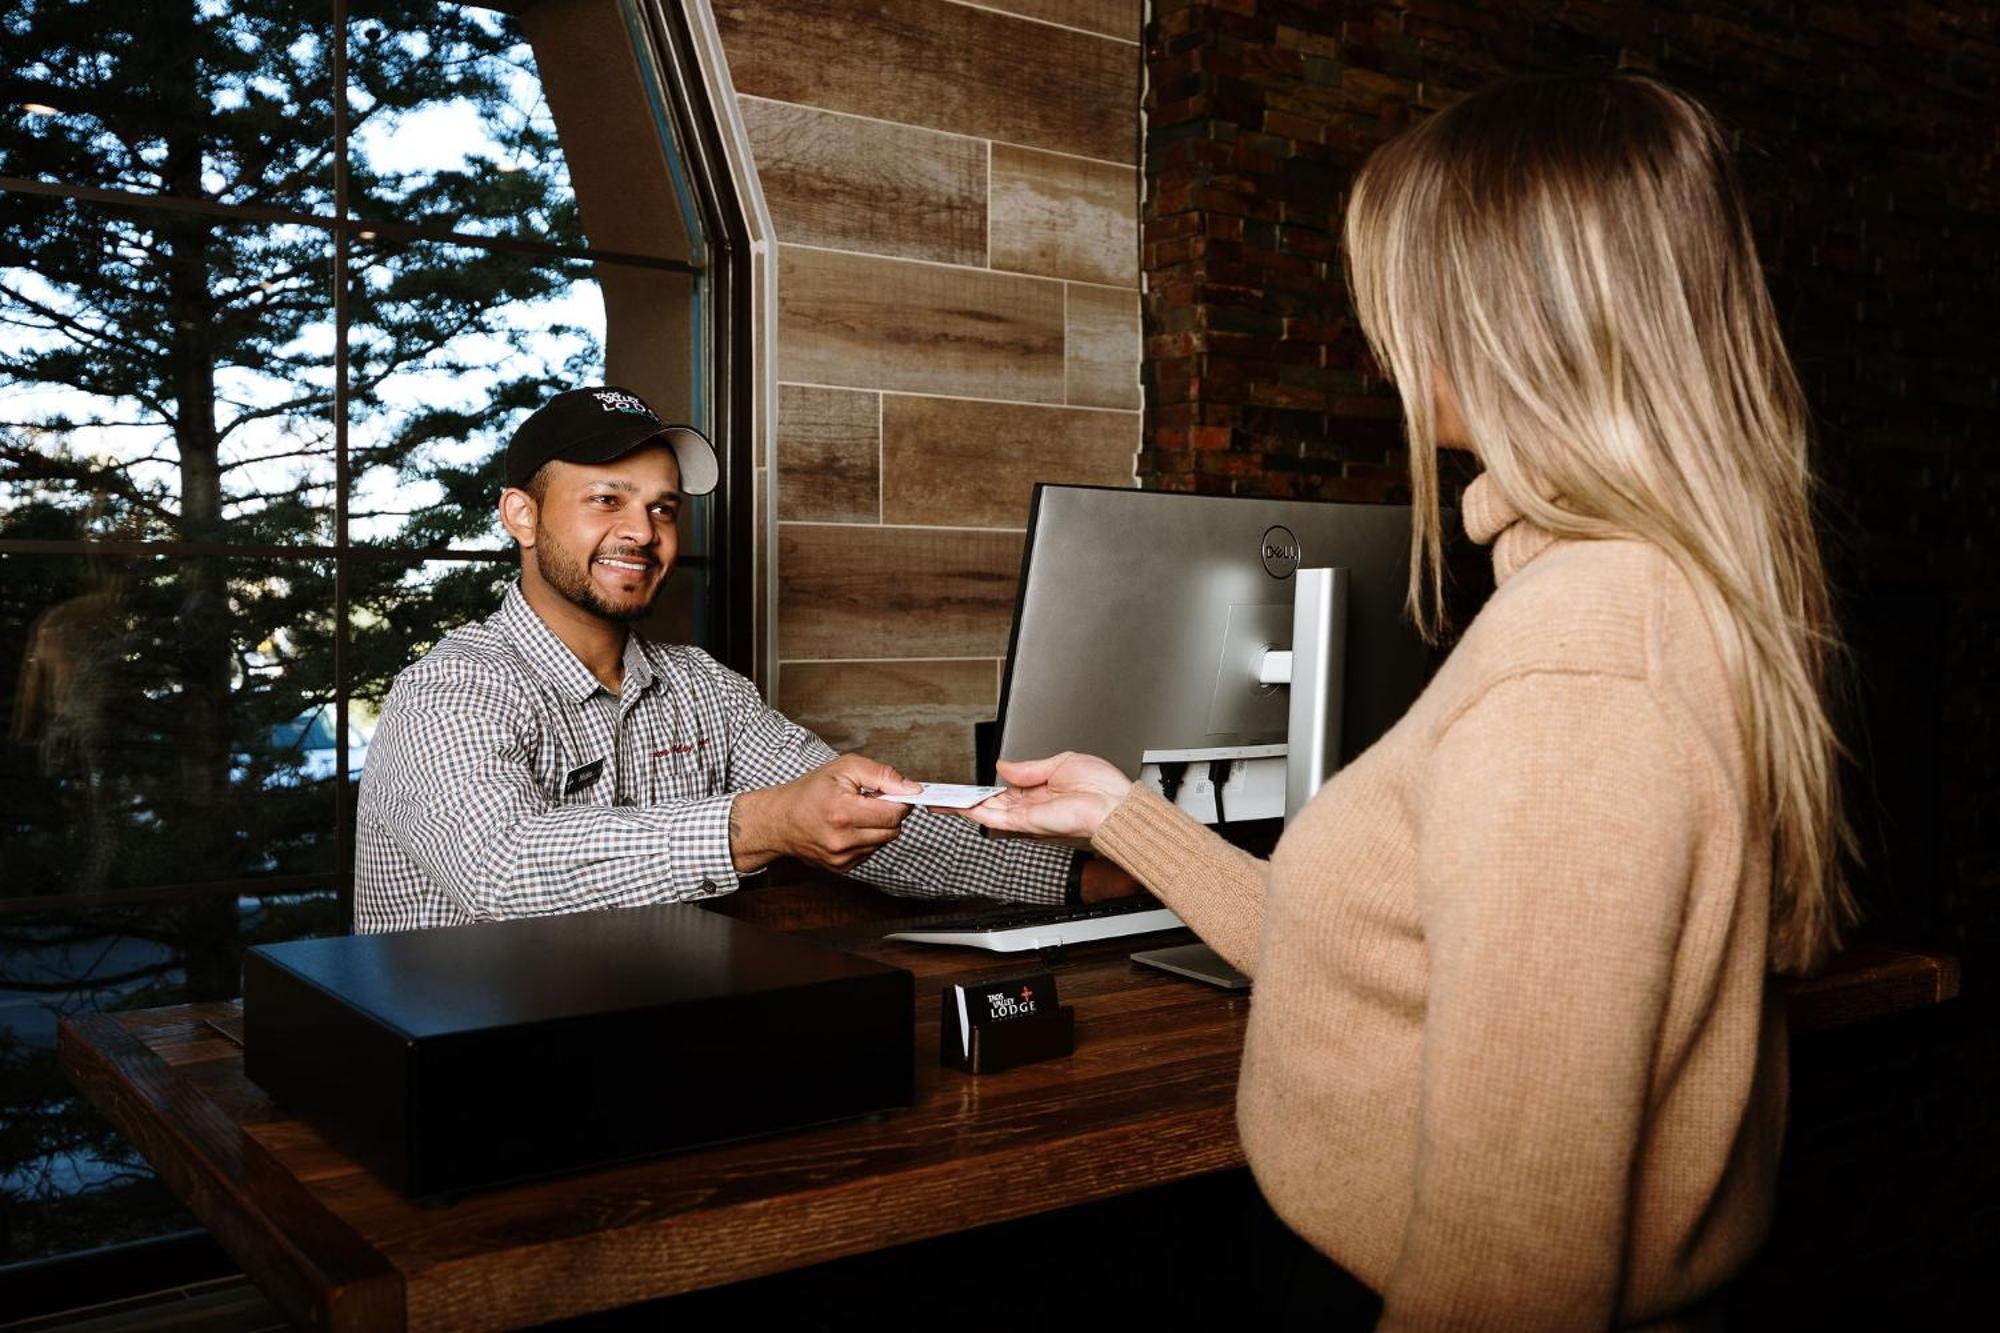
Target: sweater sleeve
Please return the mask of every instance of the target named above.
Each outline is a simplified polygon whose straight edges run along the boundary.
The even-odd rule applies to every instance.
[[[1137,783],[1092,836],[1093,847],[1118,863],[1173,909],[1203,940],[1238,970],[1254,977],[1263,910],[1268,863],[1249,856],[1179,810],[1149,788]]]
[[[1693,871],[1698,796],[1682,745],[1662,705],[1640,679],[1537,672],[1499,682],[1447,726],[1429,760],[1418,827],[1417,896],[1429,968],[1412,1207],[1385,1296],[1382,1329],[1600,1329],[1614,1320],[1621,1294],[1634,1167],[1647,1119],[1652,1064]]]

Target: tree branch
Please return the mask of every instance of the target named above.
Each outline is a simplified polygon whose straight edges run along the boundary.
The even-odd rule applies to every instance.
[[[21,468],[24,479],[65,481],[95,487],[114,481],[109,488],[127,503],[169,523],[177,523],[179,516],[140,490],[132,480],[116,468],[99,468],[5,443],[0,441],[0,459],[12,462]]]
[[[243,410],[226,425],[217,430],[218,445],[242,425],[279,416],[302,413],[311,409],[326,406],[332,402],[332,394],[315,393],[305,397],[293,399],[285,403]]]
[[[86,337],[92,346],[107,345],[118,348],[133,356],[152,357],[159,355],[156,350],[114,336],[106,329],[94,326],[69,314],[28,297],[10,286],[0,283],[0,295],[41,316],[47,322],[43,324],[14,320],[7,320],[15,326]]]
[[[330,457],[332,453],[331,443],[322,446],[254,456],[217,463],[218,472],[226,472],[256,465],[280,461],[292,458]],[[232,495],[231,499],[243,498]]]

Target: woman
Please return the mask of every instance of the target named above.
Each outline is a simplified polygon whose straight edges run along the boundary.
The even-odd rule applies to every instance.
[[[1688,1322],[1755,1250],[1768,1225],[1784,1104],[1783,1013],[1767,999],[1766,972],[1807,970],[1830,952],[1849,903],[1836,865],[1845,834],[1834,783],[1838,749],[1820,698],[1830,635],[1824,580],[1809,522],[1803,412],[1717,126],[1686,98],[1641,77],[1515,81],[1468,98],[1380,150],[1356,181],[1345,225],[1349,278],[1364,331],[1403,398],[1416,500],[1410,607],[1435,628],[1440,569],[1435,448],[1470,447],[1485,469],[1463,498],[1469,535],[1492,546],[1498,588],[1409,714],[1307,805],[1265,865],[1236,851],[1101,760],[1072,754],[1000,768],[1011,789],[971,814],[991,828],[1091,837],[1257,982],[1238,1097],[1241,1134],[1258,1183],[1284,1223],[1383,1297],[1382,1327],[1594,1327]]]

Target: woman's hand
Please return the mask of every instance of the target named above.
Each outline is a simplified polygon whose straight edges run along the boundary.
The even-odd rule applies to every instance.
[[[1132,784],[1115,766],[1095,756],[1068,752],[1035,761],[999,762],[996,773],[1010,789],[958,814],[994,830],[1057,837],[1089,837],[1129,791]]]

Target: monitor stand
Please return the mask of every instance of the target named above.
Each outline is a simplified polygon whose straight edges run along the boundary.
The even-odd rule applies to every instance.
[[[1281,817],[1288,823],[1337,768],[1340,754],[1349,576],[1346,568],[1314,568],[1295,572],[1291,649],[1265,649],[1253,659],[1257,684],[1290,687],[1285,743],[1147,750],[1142,753],[1139,780],[1165,796],[1170,788],[1175,805],[1203,823],[1232,823]]]

